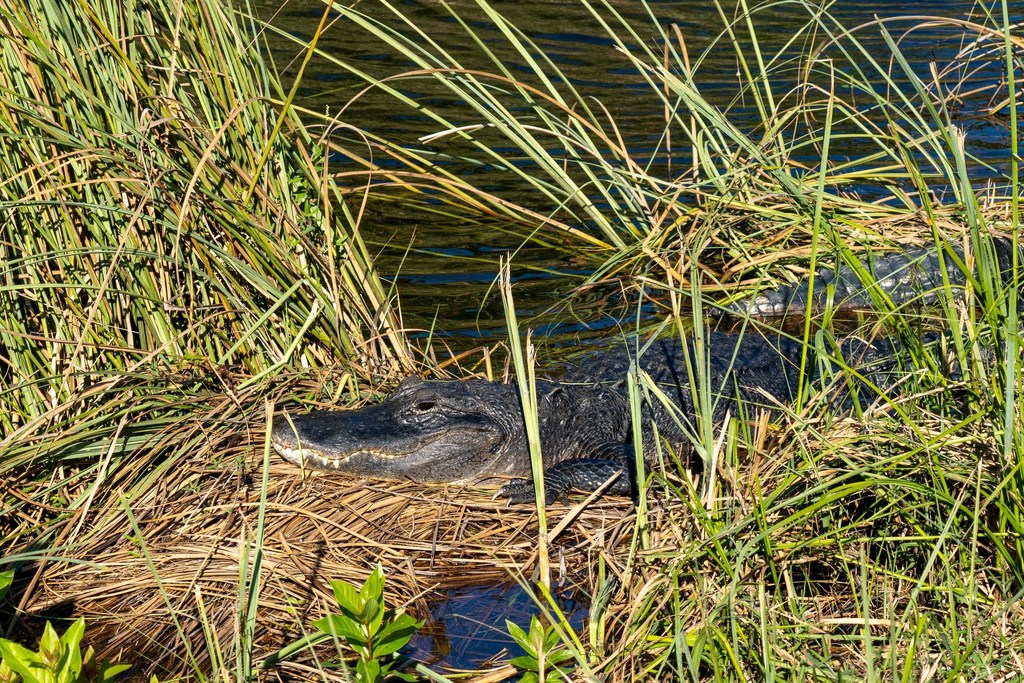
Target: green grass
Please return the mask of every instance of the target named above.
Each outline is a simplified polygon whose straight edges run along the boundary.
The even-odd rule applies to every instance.
[[[462,32],[448,39],[476,49],[464,65],[394,6],[337,8],[349,31],[367,33],[366,43],[415,66],[410,71],[371,75],[336,53],[320,55],[329,69],[364,79],[369,87],[342,104],[342,111],[358,110],[362,98],[383,97],[392,107],[432,121],[433,133],[420,138],[426,146],[373,138],[373,121],[366,124],[379,151],[408,166],[404,173],[378,169],[380,191],[426,185],[464,208],[566,235],[604,263],[594,278],[625,269],[662,268],[677,277],[687,277],[673,257],[702,256],[701,266],[718,264],[731,279],[769,274],[766,264],[792,249],[796,255],[810,244],[813,229],[835,241],[884,246],[888,243],[870,226],[878,220],[917,217],[922,206],[910,193],[949,182],[961,207],[977,198],[963,192],[953,115],[955,96],[937,95],[926,76],[912,72],[885,26],[852,33],[814,5],[801,2],[786,3],[806,13],[806,25],[774,53],[766,54],[758,39],[759,12],[739,3],[735,20],[720,6],[724,26],[701,54],[689,55],[685,38],[656,20],[636,26],[628,24],[609,2],[587,4],[595,20],[618,49],[608,54],[618,68],[634,68],[649,86],[646,96],[664,108],[664,133],[658,146],[643,159],[632,158],[615,120],[495,8],[482,1],[472,8],[442,6]],[[733,101],[719,103],[702,94],[701,77],[706,54],[732,52],[741,71]],[[518,203],[472,188],[436,160],[460,161],[454,168],[493,166],[491,181],[512,185],[526,196]],[[967,37],[987,40],[966,52],[960,63],[974,67],[1001,60],[999,22],[994,27],[969,27]],[[868,30],[885,32],[895,58],[879,59],[856,39]],[[402,89],[407,79],[411,88],[465,104],[454,111],[409,98]],[[828,158],[829,146],[863,140],[864,156],[850,161]],[[649,160],[663,156],[689,159],[689,165],[667,178]],[[867,201],[849,193],[850,187],[874,187],[886,201]],[[504,37],[501,46],[474,26],[492,23]],[[517,78],[504,61],[511,56],[527,69]],[[755,121],[740,124],[737,111],[756,109]],[[958,94],[972,84],[946,83],[947,90]],[[792,55],[793,45],[808,46],[798,62]],[[795,159],[826,158],[816,167]],[[1010,35],[1012,49],[1020,49],[1020,40]],[[420,84],[432,78],[436,89]]]
[[[51,553],[89,537],[89,510],[110,507],[112,492],[134,497],[162,480],[187,453],[204,452],[218,458],[239,431],[261,423],[264,401],[287,373],[318,368],[336,371],[338,397],[355,395],[370,375],[388,375],[409,362],[397,320],[358,233],[358,206],[328,174],[324,147],[285,102],[280,82],[261,54],[260,29],[240,7],[184,2],[111,2],[53,3],[24,0],[0,8],[0,346],[0,479],[4,484],[0,545],[11,562]]]
[[[666,114],[659,150],[690,161],[669,178],[628,151],[613,120],[489,2],[449,10],[485,69],[463,67],[421,27],[386,3],[333,9],[415,67],[408,72],[373,77],[336,54],[321,57],[432,122],[431,150],[368,133],[374,122],[337,123],[294,99],[302,78],[287,93],[265,60],[251,8],[215,4],[83,2],[59,5],[23,0],[0,9],[0,407],[3,561],[23,569],[41,557],[106,546],[104,534],[130,529],[171,615],[177,614],[135,505],[203,485],[183,475],[190,463],[244,458],[236,444],[260,442],[268,397],[309,398],[286,380],[325,369],[317,396],[335,403],[357,397],[364,386],[411,365],[390,293],[379,281],[358,229],[368,202],[401,201],[453,215],[500,218],[541,240],[563,240],[594,264],[594,280],[618,275],[666,307],[665,333],[702,339],[708,297],[793,278],[832,255],[853,264],[857,253],[905,241],[966,244],[979,272],[964,296],[948,290],[930,323],[950,331],[938,347],[920,344],[915,311],[884,309],[867,327],[898,336],[906,346],[908,383],[899,400],[852,420],[838,416],[812,386],[776,425],[749,414],[719,426],[706,417],[693,424],[696,468],[664,451],[643,494],[631,542],[588,558],[593,605],[586,634],[570,634],[564,616],[548,614],[582,671],[611,680],[948,680],[1019,675],[1024,574],[1024,432],[1020,412],[1018,287],[996,278],[990,234],[1017,233],[1020,224],[1017,101],[1022,45],[1004,3],[991,5],[987,23],[961,26],[969,39],[960,64],[1005,63],[1006,82],[988,94],[1010,131],[1009,179],[999,192],[977,186],[954,112],[956,95],[974,84],[912,72],[893,31],[884,23],[852,32],[815,5],[796,1],[807,21],[783,52],[759,41],[760,8],[715,6],[723,24],[708,50],[733,50],[740,77],[734,102],[712,102],[701,92],[704,54],[690,54],[684,36],[658,20],[631,26],[605,1],[586,5]],[[266,461],[254,535],[239,538],[231,639],[224,639],[197,588],[205,652],[170,655],[197,678],[246,679],[257,664],[259,626],[270,569],[264,533]],[[517,200],[475,188],[444,162],[490,167],[526,192]],[[426,77],[464,106],[453,112],[409,100],[401,81]],[[698,362],[689,375],[698,406],[709,416],[715,393]],[[835,335],[808,322],[795,336],[827,355]],[[831,153],[856,137],[870,152],[852,163]],[[629,377],[634,404],[658,395],[646,377]],[[501,50],[474,29],[480,17],[501,29]],[[868,30],[882,35],[889,53],[871,53],[860,38]],[[531,71],[513,73],[497,52],[513,54]],[[756,121],[737,124],[735,110],[752,104]],[[881,198],[869,202],[850,190],[871,186]],[[797,87],[780,96],[777,84],[796,78]]]
[[[987,22],[962,25],[966,46],[956,64],[934,76],[912,70],[892,25],[884,22],[851,31],[814,4],[788,3],[806,11],[806,24],[781,51],[771,51],[758,39],[759,7],[717,5],[723,26],[708,50],[732,50],[740,73],[734,102],[714,103],[701,93],[702,54],[689,55],[684,37],[662,22],[630,26],[609,2],[587,4],[620,51],[613,57],[636,69],[665,109],[665,134],[656,153],[681,152],[693,163],[674,177],[660,177],[621,144],[615,122],[503,15],[500,7],[479,1],[473,9],[444,5],[461,28],[464,44],[477,46],[472,68],[459,61],[393,6],[339,8],[352,27],[377,37],[380,48],[416,65],[406,74],[369,75],[337,55],[325,55],[335,69],[363,77],[372,89],[434,121],[429,155],[413,146],[378,139],[381,150],[420,169],[445,155],[497,168],[529,197],[517,206],[466,186],[443,168],[434,168],[433,188],[467,209],[560,233],[598,260],[593,280],[616,275],[632,277],[684,322],[676,333],[702,338],[702,297],[719,290],[802,277],[799,270],[834,257],[853,265],[859,252],[901,242],[966,243],[978,273],[966,295],[948,290],[928,323],[950,331],[940,348],[920,346],[916,311],[886,309],[868,326],[900,337],[907,348],[909,382],[901,399],[854,422],[835,417],[823,397],[809,388],[780,427],[738,420],[723,427],[705,419],[695,424],[696,474],[667,454],[645,499],[661,506],[658,515],[638,514],[635,538],[646,540],[617,567],[623,583],[597,578],[594,593],[615,595],[594,605],[586,648],[576,654],[589,671],[618,680],[947,680],[984,670],[994,677],[1021,675],[1013,653],[1021,645],[1022,509],[1018,288],[999,279],[989,237],[993,232],[1015,235],[1019,226],[1017,102],[1005,95],[1016,87],[1022,47],[1004,3],[987,6]],[[1005,64],[1006,82],[990,92],[992,112],[1008,122],[1011,145],[1006,185],[994,191],[975,182],[955,108],[957,95],[976,86],[956,76],[992,62]],[[402,80],[426,78],[465,107],[454,112],[411,101],[402,93]],[[714,393],[698,364],[690,373],[698,405],[710,416]],[[796,336],[829,355],[833,336],[808,322]],[[482,19],[499,28],[505,44],[488,43],[475,28]],[[848,162],[830,152],[857,139],[866,153]],[[888,50],[881,55],[862,42],[866,33],[880,35]],[[756,109],[754,123],[738,124],[733,109]],[[499,56],[511,54],[528,72],[513,72]],[[850,191],[868,186],[878,195],[869,202]],[[797,86],[782,96],[777,84],[795,81]],[[964,374],[951,382],[948,365]],[[805,46],[794,62],[792,45]]]

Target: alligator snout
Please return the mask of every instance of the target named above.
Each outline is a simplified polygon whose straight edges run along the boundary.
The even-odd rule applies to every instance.
[[[521,415],[507,412],[509,387],[495,382],[429,382],[417,379],[404,381],[384,402],[353,410],[317,411],[302,415],[279,416],[273,423],[271,441],[274,448],[285,460],[307,468],[345,472],[356,475],[383,479],[431,482],[451,482],[477,480],[483,475],[503,474],[522,467],[519,456],[522,444]]]

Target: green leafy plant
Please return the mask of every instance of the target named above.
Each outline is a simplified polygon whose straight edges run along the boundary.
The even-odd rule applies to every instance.
[[[535,615],[533,615],[528,633],[511,621],[506,620],[506,626],[509,633],[526,654],[512,659],[511,663],[524,671],[520,682],[529,683],[569,680],[569,671],[561,665],[571,660],[573,656],[569,650],[560,646],[560,638],[554,626],[545,627]]]
[[[261,668],[265,669],[299,651],[330,640],[343,641],[354,651],[358,658],[354,666],[357,681],[364,683],[382,681],[389,677],[413,681],[412,676],[392,670],[396,663],[395,654],[408,642],[415,631],[423,624],[401,610],[385,609],[383,599],[384,578],[383,567],[379,564],[359,589],[348,582],[337,580],[330,581],[340,612],[320,619],[312,624],[319,630],[287,646],[265,660]]]
[[[0,639],[0,683],[14,683],[20,680],[26,683],[77,683],[86,681],[105,683],[131,667],[125,664],[111,664],[95,661],[93,648],[89,646],[83,658],[80,647],[85,627],[85,618],[80,618],[60,637],[50,623],[46,624],[37,653],[8,639]]]
[[[8,571],[0,572],[0,601],[4,598],[9,589],[9,588],[13,581],[14,571],[9,569]]]

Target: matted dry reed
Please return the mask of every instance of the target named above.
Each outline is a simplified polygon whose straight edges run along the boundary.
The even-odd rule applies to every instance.
[[[328,578],[361,583],[379,561],[385,567],[387,602],[408,607],[417,617],[427,617],[438,590],[462,585],[503,583],[534,572],[536,560],[536,522],[532,508],[491,500],[489,490],[360,480],[339,475],[303,472],[273,455],[270,459],[257,633],[257,660],[299,637],[334,604]],[[204,619],[222,648],[230,643],[240,615],[239,574],[252,561],[261,491],[262,444],[249,443],[215,463],[199,454],[176,467],[163,482],[129,504],[142,535],[136,538],[126,514],[115,507],[93,510],[86,541],[69,548],[68,561],[50,565],[27,607],[34,615],[69,611],[88,618],[89,636],[99,656],[146,664],[140,668],[184,675],[192,669],[186,657],[191,650],[200,670],[210,671],[208,633],[204,635]],[[549,514],[554,523],[567,514],[579,515],[555,541],[566,580],[585,583],[599,553],[614,567],[632,537],[633,514],[628,500],[607,498],[579,511],[556,505]]]
[[[637,542],[637,514],[627,498],[601,498],[583,507],[555,505],[549,511],[552,529],[567,515],[573,518],[552,543],[564,579],[593,596],[602,585],[596,569],[603,563],[616,589],[590,617],[601,621],[602,643],[579,634],[592,650],[594,668],[612,682],[642,679],[672,640],[660,634],[674,621],[687,635],[713,631],[725,616],[755,633],[766,626],[809,640],[804,656],[829,656],[834,667],[863,673],[863,639],[868,631],[879,641],[903,628],[907,608],[928,616],[929,628],[916,647],[943,633],[927,634],[943,622],[944,592],[931,596],[898,568],[920,567],[934,548],[947,547],[954,556],[972,545],[961,537],[933,541],[947,522],[926,511],[930,494],[914,483],[934,476],[928,465],[941,456],[946,471],[963,477],[949,495],[964,500],[973,493],[972,468],[989,483],[995,452],[986,455],[985,427],[947,439],[950,425],[938,420],[911,431],[878,413],[865,422],[841,420],[818,430],[770,429],[735,461],[722,454],[711,482],[697,474],[691,483],[701,500],[671,493],[678,481],[652,487],[643,550]],[[138,664],[137,671],[188,676],[195,670],[229,681],[229,672],[218,672],[210,654],[230,647],[243,610],[238,578],[252,563],[261,493],[264,436],[253,430],[253,438],[212,460],[207,451],[181,461],[162,481],[128,504],[142,534],[137,537],[117,497],[94,509],[78,543],[67,552],[69,561],[49,564],[26,606],[32,614],[83,614],[89,621],[88,637],[100,655]],[[334,604],[327,578],[361,582],[379,561],[386,568],[386,601],[426,618],[441,590],[467,584],[496,584],[533,573],[537,562],[535,515],[531,506],[508,507],[480,488],[363,481],[336,474],[307,473],[270,456],[254,657],[256,661],[302,636]],[[1024,610],[1001,593],[995,557],[978,555],[975,580],[988,599],[963,624],[978,642],[990,631],[993,643],[1024,643]],[[279,665],[269,675],[274,679],[298,680],[321,675],[306,655]],[[860,595],[859,572],[871,572],[870,597]],[[861,614],[860,599],[870,600],[870,614]],[[951,558],[944,571],[959,572]],[[909,647],[901,636],[893,646]]]

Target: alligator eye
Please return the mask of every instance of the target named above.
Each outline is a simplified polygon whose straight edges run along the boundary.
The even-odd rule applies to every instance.
[[[427,412],[432,410],[436,407],[436,402],[432,401],[420,401],[413,406],[414,412]]]

